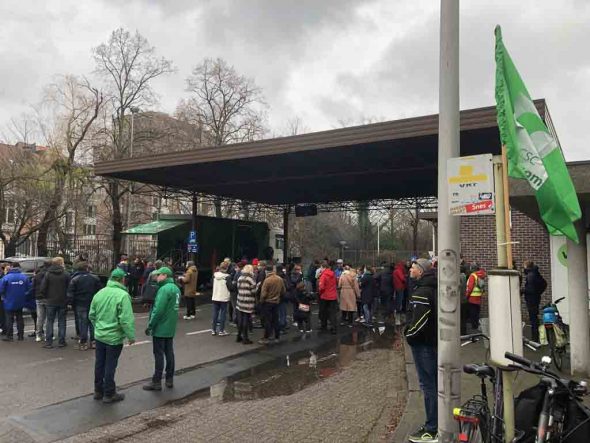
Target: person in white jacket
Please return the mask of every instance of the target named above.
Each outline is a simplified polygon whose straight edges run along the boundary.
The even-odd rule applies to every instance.
[[[219,267],[219,271],[215,272],[213,278],[213,293],[212,297],[213,307],[212,330],[212,335],[225,336],[229,335],[229,333],[225,331],[225,324],[228,305],[230,299],[231,277],[228,272],[228,264],[224,260]]]

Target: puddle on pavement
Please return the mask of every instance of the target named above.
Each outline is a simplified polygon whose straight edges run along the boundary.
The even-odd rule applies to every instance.
[[[364,352],[373,349],[393,349],[400,346],[400,337],[394,326],[382,326],[371,329],[360,327],[354,327],[349,334],[336,338],[332,342],[310,350],[294,353],[236,374],[222,380],[208,389],[198,392],[193,398],[197,397],[202,398],[208,395],[212,400],[225,402],[251,400],[292,394],[299,391],[312,384],[335,375],[348,366]],[[310,338],[303,335],[292,340],[304,340]]]

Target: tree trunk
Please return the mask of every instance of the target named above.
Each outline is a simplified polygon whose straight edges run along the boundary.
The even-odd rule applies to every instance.
[[[113,268],[117,263],[122,251],[122,230],[123,226],[119,193],[119,184],[117,181],[113,181],[110,185],[110,195],[113,214],[112,219],[112,252]]]
[[[16,242],[11,239],[12,240],[6,241],[4,243],[4,254],[5,258],[15,256],[16,252]]]
[[[222,216],[222,212],[221,199],[217,198],[215,198],[214,202],[215,212],[215,216],[219,218],[223,217]]]
[[[49,206],[45,212],[38,232],[37,243],[37,247],[38,255],[43,257],[48,256],[48,248],[47,246],[48,234],[51,227],[56,221],[58,210],[63,200],[63,196],[65,185],[65,178],[58,175],[56,179],[55,186]]]

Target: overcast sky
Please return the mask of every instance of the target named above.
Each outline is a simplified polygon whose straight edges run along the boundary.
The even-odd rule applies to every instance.
[[[173,112],[179,99],[186,96],[184,79],[204,57],[222,57],[244,74],[253,78],[263,90],[269,106],[269,122],[274,133],[285,133],[288,119],[299,117],[308,130],[332,129],[342,121],[354,123],[370,118],[387,120],[436,113],[438,105],[438,76],[439,0],[126,0],[59,1],[3,0],[0,4],[0,125],[30,108],[39,98],[43,87],[57,74],[92,74],[91,48],[107,40],[111,31],[118,27],[141,32],[157,49],[159,54],[172,59],[178,69],[177,73],[158,80],[154,86],[160,97],[159,111]],[[590,159],[585,132],[589,124],[590,82],[590,3],[586,0],[553,1],[537,0],[464,0],[461,6],[461,108],[466,108],[494,105],[494,26],[501,23],[505,42],[533,97],[546,99],[567,160]]]

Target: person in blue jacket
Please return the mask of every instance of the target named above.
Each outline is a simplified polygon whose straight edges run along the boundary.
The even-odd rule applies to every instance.
[[[6,314],[6,336],[2,341],[13,341],[13,328],[14,320],[16,317],[18,340],[20,341],[24,340],[24,327],[23,310],[31,291],[31,283],[29,277],[22,273],[20,268],[20,264],[16,262],[11,265],[11,268],[5,276],[0,281],[0,293]]]

